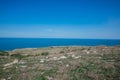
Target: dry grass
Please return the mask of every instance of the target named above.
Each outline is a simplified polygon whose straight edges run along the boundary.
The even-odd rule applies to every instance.
[[[55,47],[36,49],[20,49],[9,52],[9,56],[4,57],[0,58],[0,80],[120,80],[120,47],[107,47],[103,46],[91,47],[85,47],[73,46],[71,47]],[[14,60],[18,58],[18,62],[9,66],[4,66],[5,64],[16,61]]]

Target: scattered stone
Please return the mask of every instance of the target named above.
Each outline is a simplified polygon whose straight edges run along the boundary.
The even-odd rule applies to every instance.
[[[20,54],[23,53],[28,54],[32,56],[27,56],[26,57],[19,60],[20,59],[9,58],[9,55],[8,58],[5,62],[3,62],[1,69],[5,69],[7,70],[5,71],[9,73],[10,70],[15,68],[15,71],[19,71],[20,69],[20,74],[22,75],[17,75],[18,73],[19,72],[14,73],[13,74],[14,70],[11,74],[4,77],[3,75],[1,79],[0,77],[0,80],[10,80],[15,78],[16,80],[16,76],[13,75],[16,74],[18,77],[19,80],[22,76],[22,79],[26,80],[24,79],[28,76],[31,80],[34,78],[32,77],[36,77],[39,75],[43,75],[44,78],[48,80],[57,80],[59,79],[64,80],[68,80],[75,76],[79,76],[79,73],[72,73],[73,76],[70,76],[65,73],[68,73],[70,70],[73,71],[75,71],[79,69],[79,66],[81,70],[82,68],[86,71],[87,71],[84,67],[85,65],[85,68],[90,67],[91,71],[90,72],[88,71],[88,74],[84,74],[90,77],[92,77],[97,80],[96,76],[98,76],[99,78],[99,74],[96,74],[97,71],[94,72],[94,69],[93,69],[94,67],[98,67],[95,70],[97,70],[100,66],[102,68],[104,67],[106,69],[113,69],[113,74],[114,76],[116,66],[117,66],[119,67],[119,64],[117,64],[116,59],[118,60],[119,58],[119,53],[120,48],[111,48],[111,47],[107,49],[99,47],[95,48],[94,47],[90,49],[83,47],[85,49],[82,49],[78,47],[70,47],[69,50],[65,48],[61,48],[57,47],[57,48],[48,49],[44,48],[43,50],[41,49],[33,50],[33,53],[31,49],[29,50],[27,49],[25,53],[24,50],[20,52],[18,51]],[[37,53],[41,53],[43,52],[46,51],[50,53],[52,53],[47,56],[40,56],[42,55],[33,56],[31,54]],[[64,52],[63,54],[59,54],[59,53],[62,49]],[[109,54],[114,54],[112,59],[112,55],[110,55],[110,60],[109,58]],[[47,74],[51,74],[51,76],[45,75]],[[107,78],[103,76],[101,79],[105,80],[102,78]],[[103,54],[108,54],[108,56],[106,56]],[[101,78],[101,75],[105,75],[104,74],[100,74],[100,76]],[[4,61],[4,57],[3,60],[1,61]],[[75,77],[78,79],[80,78]],[[111,73],[110,77],[112,75]],[[71,51],[74,50],[73,52]],[[48,61],[50,62],[45,62]],[[18,65],[13,65],[16,64]],[[115,67],[114,64],[116,65]],[[115,56],[115,60],[114,58]],[[6,70],[2,70],[4,71]],[[8,73],[4,73],[6,74]],[[107,58],[108,57],[108,60]],[[92,64],[93,63],[95,64]],[[29,65],[31,66],[28,66]],[[96,66],[97,65],[99,66]],[[28,71],[30,72],[27,72]],[[82,75],[82,72],[81,73]]]
[[[43,63],[44,61],[44,59],[41,59],[40,62]]]
[[[57,57],[53,57],[53,60],[58,60],[58,58]]]
[[[4,78],[0,79],[3,80],[7,80]]]
[[[81,56],[76,56],[73,58],[77,59],[82,57]]]
[[[19,64],[25,64],[25,62],[21,60],[20,62],[19,60]]]
[[[53,80],[53,78],[48,76],[47,77],[48,80]]]
[[[46,56],[46,60],[47,59],[50,57]]]
[[[12,63],[8,63],[3,66],[6,67],[12,65]]]
[[[91,53],[87,50],[85,50],[83,51],[87,54]]]
[[[88,54],[91,52],[87,51],[85,52]]]
[[[69,64],[67,64],[66,67],[69,67]]]
[[[13,65],[14,64],[18,63],[18,59],[16,59],[13,61]]]
[[[73,54],[72,57],[73,58],[76,56]]]
[[[65,56],[61,56],[60,59],[64,59],[68,57]]]
[[[11,80],[12,77],[8,77],[8,80]]]
[[[70,53],[66,53],[69,54],[73,54],[75,52],[68,52]]]
[[[18,59],[16,59],[12,62],[8,63],[3,66],[5,67],[10,66],[14,64],[18,63]]]
[[[96,51],[92,51],[96,54],[98,52]]]

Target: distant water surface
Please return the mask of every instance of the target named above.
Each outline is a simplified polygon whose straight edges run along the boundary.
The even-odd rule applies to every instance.
[[[80,46],[95,46],[100,45],[113,46],[120,45],[120,40],[110,39],[70,39],[54,38],[0,38],[0,50],[12,50],[18,48],[16,49],[21,48],[38,48],[42,47],[57,46],[75,46],[73,45]]]

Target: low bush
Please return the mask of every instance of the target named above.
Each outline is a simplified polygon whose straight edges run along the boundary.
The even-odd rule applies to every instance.
[[[14,58],[23,59],[21,58],[25,57],[20,54],[13,54],[10,56]]]
[[[60,51],[60,53],[64,53],[64,51]]]
[[[0,56],[8,56],[10,54],[8,52],[4,51],[0,51]]]
[[[41,54],[42,56],[46,56],[49,55],[49,52],[42,52]]]
[[[39,76],[41,77],[37,77],[36,80],[49,80],[47,79],[43,76]]]

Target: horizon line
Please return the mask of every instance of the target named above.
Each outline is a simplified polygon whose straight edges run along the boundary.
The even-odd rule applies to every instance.
[[[103,39],[101,40],[105,39],[108,40],[106,39],[113,40],[120,40],[120,38],[71,38],[59,37],[0,37],[1,38],[32,38],[45,39]]]

